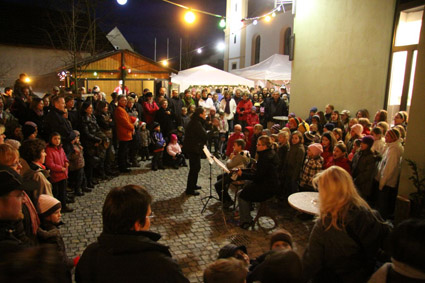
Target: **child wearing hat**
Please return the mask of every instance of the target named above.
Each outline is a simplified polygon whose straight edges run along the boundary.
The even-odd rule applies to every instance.
[[[323,146],[319,143],[313,143],[308,146],[307,150],[307,154],[300,176],[300,183],[299,183],[301,191],[314,191],[313,187],[312,182],[313,177],[318,173],[322,171],[323,166],[324,162],[324,158],[320,155],[323,153]]]
[[[374,142],[374,137],[367,135],[362,138],[360,145],[360,149],[354,156],[352,162],[352,175],[354,183],[359,193],[369,204],[373,204],[372,193],[373,179],[377,172],[377,165],[381,158],[381,156],[372,149]]]
[[[182,152],[180,145],[179,146],[177,135],[173,134],[171,134],[171,138],[169,143],[166,148],[167,152],[171,157],[172,158],[172,162],[171,162],[174,169],[178,169],[179,167],[180,166],[187,167],[186,160],[185,162],[185,157]]]
[[[263,264],[268,257],[273,254],[280,251],[289,251],[293,250],[293,244],[292,235],[286,229],[280,229],[272,233],[270,240],[270,250],[264,253],[258,257],[254,260],[252,260],[252,263],[249,269],[249,273],[247,277],[247,282],[255,282],[259,280],[264,268],[264,264]],[[285,268],[283,265],[281,268]]]
[[[163,165],[163,152],[166,145],[166,143],[161,132],[160,125],[158,122],[154,122],[152,128],[153,130],[151,135],[153,146],[152,171],[157,171],[159,167],[159,169],[166,169]]]
[[[377,208],[383,218],[386,219],[391,218],[394,211],[398,188],[398,178],[400,173],[401,167],[402,155],[404,151],[399,131],[395,128],[388,130],[385,136],[385,140],[387,144],[387,148],[381,161],[378,166],[378,172],[375,178],[377,185],[378,198],[377,199]]]
[[[78,256],[75,260],[68,258],[66,251],[64,242],[59,229],[59,225],[63,224],[61,221],[61,202],[55,198],[49,195],[41,194],[38,199],[37,207],[41,223],[40,227],[43,229],[38,233],[39,239],[41,244],[51,244],[55,245],[67,269],[67,274],[71,280],[71,271],[74,266],[74,262],[77,263],[78,261]]]
[[[259,117],[257,113],[257,109],[254,105],[251,109],[251,111],[248,115],[247,113],[247,125],[250,126],[256,126],[254,125],[259,124]]]

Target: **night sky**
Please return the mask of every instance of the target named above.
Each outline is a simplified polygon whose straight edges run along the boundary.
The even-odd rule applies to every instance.
[[[135,51],[147,57],[153,59],[154,55],[154,38],[157,37],[157,60],[166,59],[166,47],[167,37],[169,38],[170,46],[169,57],[174,58],[172,62],[173,67],[178,68],[179,48],[179,39],[183,37],[183,49],[190,41],[190,46],[185,50],[194,50],[199,47],[206,46],[205,52],[200,56],[205,58],[219,52],[215,49],[217,42],[224,41],[224,33],[218,25],[220,19],[202,14],[197,14],[197,20],[191,27],[183,22],[183,16],[186,10],[160,0],[128,0],[127,4],[123,6],[119,5],[115,0],[91,0],[88,2],[96,4],[96,15],[100,27],[106,34],[116,26],[118,27]],[[190,7],[225,16],[226,6],[226,0],[175,0],[174,2]],[[3,2],[20,3],[30,6],[47,7],[55,9],[66,9],[62,2],[70,3],[70,0],[2,0]],[[197,59],[195,53],[193,53],[195,66]]]

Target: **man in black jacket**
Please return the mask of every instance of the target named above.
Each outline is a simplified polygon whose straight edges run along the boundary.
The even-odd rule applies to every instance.
[[[182,273],[177,263],[173,261],[168,247],[157,243],[161,235],[149,231],[152,199],[148,192],[142,187],[134,185],[128,185],[123,187],[113,188],[107,196],[102,210],[103,224],[103,231],[97,242],[88,246],[84,252],[76,268],[75,277],[76,282],[143,282],[147,283],[154,282],[189,282]]]
[[[207,135],[206,131],[203,126],[206,118],[206,111],[201,107],[197,107],[186,129],[186,137],[185,135],[183,150],[188,155],[189,159],[189,171],[186,190],[186,194],[195,196],[200,194],[195,190],[201,189],[201,187],[196,185],[201,167],[201,155],[203,146],[206,144],[207,139]]]
[[[47,141],[49,136],[52,132],[57,132],[60,134],[63,146],[64,151],[68,156],[72,151],[74,146],[70,143],[77,137],[70,123],[69,124],[64,116],[65,110],[65,100],[62,96],[57,96],[53,98],[52,103],[53,106],[51,110],[46,116],[44,120],[44,126],[46,137],[45,137]]]
[[[267,124],[267,128],[272,128],[270,127],[274,124],[279,123],[279,121],[273,119],[273,117],[278,116],[287,116],[288,114],[288,109],[286,104],[284,100],[280,98],[280,95],[278,91],[275,91],[270,99],[267,99],[265,105],[265,113]]]

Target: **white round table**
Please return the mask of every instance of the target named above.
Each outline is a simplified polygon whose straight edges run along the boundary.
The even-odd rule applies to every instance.
[[[300,192],[292,194],[288,198],[288,202],[290,206],[297,210],[302,212],[305,213],[313,215],[318,215],[319,213],[319,193],[317,192]]]
[[[275,120],[282,121],[287,121],[288,119],[288,117],[286,116],[273,116],[274,121]]]

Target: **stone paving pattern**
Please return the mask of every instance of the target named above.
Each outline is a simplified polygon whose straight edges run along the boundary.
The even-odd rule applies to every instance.
[[[209,180],[210,170],[208,160],[202,160],[202,167],[197,184],[202,186],[201,195],[188,197],[184,193],[189,168],[159,170],[154,172],[150,170],[150,161],[142,162],[140,168],[132,168],[132,172],[101,183],[92,192],[76,198],[76,202],[70,206],[76,211],[62,215],[65,224],[60,227],[66,245],[68,256],[72,257],[82,254],[87,245],[95,241],[102,230],[102,218],[101,213],[104,199],[111,188],[130,184],[144,185],[153,197],[152,211],[154,215],[151,226],[151,230],[162,235],[160,242],[170,247],[173,257],[179,264],[186,277],[192,282],[202,282],[203,271],[207,265],[216,259],[220,248],[229,243],[247,246],[249,257],[254,258],[268,250],[271,231],[267,233],[256,226],[255,230],[244,230],[238,227],[238,221],[234,216],[234,212],[221,210],[220,202],[214,199],[210,200],[205,212],[201,214],[202,207],[201,198],[209,195]],[[278,221],[278,228],[285,228],[293,234],[295,251],[302,255],[310,233],[313,223],[312,219],[303,220],[294,209],[275,200],[269,203],[270,210],[275,214]],[[220,172],[217,166],[212,166],[212,177],[213,183]],[[260,218],[263,226],[271,225],[272,221],[268,218]],[[255,216],[256,210],[251,213]]]

